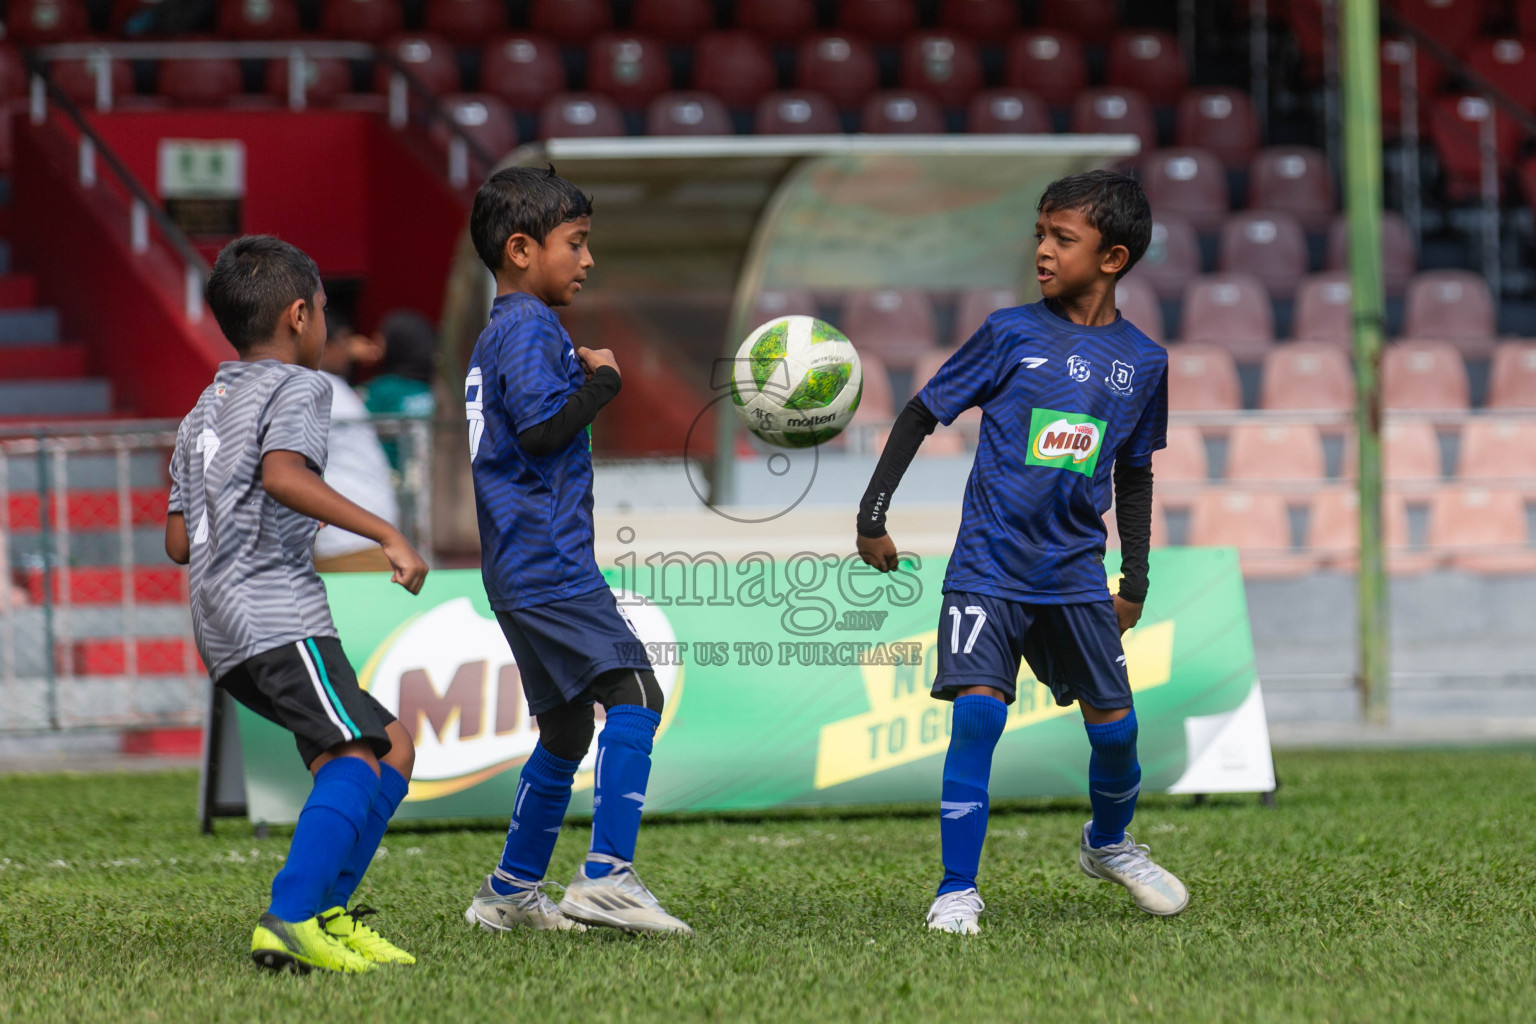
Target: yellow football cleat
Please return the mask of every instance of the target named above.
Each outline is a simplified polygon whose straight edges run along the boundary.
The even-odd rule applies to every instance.
[[[315,969],[346,973],[360,973],[377,969],[375,963],[356,952],[328,933],[317,916],[295,923],[286,922],[268,913],[263,913],[253,934],[251,956],[256,965],[269,969],[303,974]]]
[[[361,918],[379,913],[374,908],[360,905],[350,910],[340,907],[335,907],[321,913],[318,918],[327,934],[356,954],[374,963],[415,964],[414,956],[391,943],[369,926],[362,923]]]

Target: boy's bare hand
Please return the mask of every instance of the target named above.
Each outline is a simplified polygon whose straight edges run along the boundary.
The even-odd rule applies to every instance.
[[[857,536],[857,551],[865,563],[883,572],[895,571],[898,567],[898,551],[891,538],[887,534],[877,538],[869,538],[862,535]]]
[[[385,554],[393,568],[392,581],[399,584],[413,595],[419,594],[429,570],[427,564],[403,535],[397,532],[382,545]]]
[[[575,352],[581,361],[589,380],[600,366],[607,366],[613,369],[616,373],[620,372],[612,352],[607,349],[599,349],[595,350],[583,347],[578,347]]]
[[[1138,623],[1144,607],[1142,603],[1134,603],[1116,595],[1113,600],[1120,631],[1122,635]]]

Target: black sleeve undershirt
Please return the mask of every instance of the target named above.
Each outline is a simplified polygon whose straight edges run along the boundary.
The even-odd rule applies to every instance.
[[[1151,465],[1133,466],[1117,460],[1113,468],[1114,493],[1117,523],[1122,552],[1122,577],[1119,587],[1119,596],[1133,603],[1144,603],[1148,590],[1148,570],[1152,509],[1153,477]]]
[[[860,536],[877,538],[886,535],[885,520],[891,498],[922,442],[936,427],[938,418],[915,396],[896,419],[860,505],[857,520],[857,531]]]
[[[617,395],[621,387],[621,377],[612,367],[600,366],[586,383],[569,397],[561,410],[547,419],[520,432],[516,438],[524,451],[533,456],[545,456],[560,450],[593,421],[599,410]]]

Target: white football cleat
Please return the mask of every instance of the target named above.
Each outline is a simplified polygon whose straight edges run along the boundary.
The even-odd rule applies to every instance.
[[[588,878],[584,862],[567,888],[558,909],[568,918],[590,925],[611,927],[630,932],[665,933],[691,936],[693,932],[690,926],[668,913],[638,877],[631,863],[609,855],[589,853],[586,860],[611,865],[613,870],[599,878]]]
[[[1091,821],[1084,825],[1080,847],[1079,862],[1082,871],[1091,878],[1116,882],[1129,891],[1139,909],[1156,916],[1173,916],[1183,911],[1189,903],[1189,892],[1178,878],[1151,860],[1149,847],[1136,844],[1128,832],[1121,842],[1110,846],[1094,848],[1089,845]]]
[[[961,934],[979,934],[978,917],[986,907],[976,888],[971,888],[940,895],[935,899],[927,915],[927,925],[930,930],[938,930]]]
[[[585,925],[566,917],[543,891],[544,882],[531,883],[494,873],[487,876],[464,916],[467,923],[489,931],[507,931],[523,927],[539,930],[559,930],[586,931]],[[495,877],[517,888],[511,895],[501,895],[492,888],[491,881]]]

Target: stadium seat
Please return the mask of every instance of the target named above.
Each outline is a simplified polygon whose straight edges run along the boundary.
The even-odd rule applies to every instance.
[[[1205,149],[1216,155],[1227,169],[1247,168],[1257,151],[1260,138],[1257,118],[1247,94],[1233,89],[1204,88],[1188,91],[1179,99],[1176,124],[1176,142],[1179,147]]]
[[[1167,446],[1153,454],[1153,477],[1158,485],[1169,483],[1191,483],[1204,484],[1209,478],[1209,465],[1207,451],[1201,430],[1197,426],[1174,424],[1169,426],[1166,434]]]
[[[96,100],[96,72],[94,61],[77,59],[55,61],[50,64],[50,74],[54,83],[75,103],[86,108],[94,107]],[[112,96],[117,97],[134,94],[134,78],[130,62],[123,60],[115,60],[110,63],[109,74]]]
[[[292,0],[222,0],[218,13],[218,28],[220,36],[238,40],[266,40],[295,38],[301,33],[298,8]]]
[[[1117,0],[1051,0],[1051,2],[1038,4],[1037,15],[1040,24],[1045,27],[1071,33],[1088,43],[1101,43],[1107,40],[1118,26]]]
[[[1243,423],[1231,428],[1228,441],[1227,478],[1236,481],[1292,482],[1320,481],[1326,477],[1326,462],[1321,436],[1316,426],[1305,423]]]
[[[510,108],[498,97],[487,94],[457,94],[443,97],[443,101],[456,126],[467,136],[479,143],[493,160],[498,160],[516,148],[518,141],[517,132]],[[434,133],[441,142],[446,143],[448,134],[440,125]]]
[[[1283,299],[1290,298],[1308,269],[1308,250],[1304,231],[1293,215],[1279,210],[1253,210],[1232,215],[1221,227],[1218,267],[1225,273],[1245,272],[1252,274],[1262,282],[1271,296]]]
[[[606,0],[533,0],[528,15],[528,25],[532,32],[546,34],[567,45],[585,45],[595,36],[610,29],[612,24],[612,5]]]
[[[894,90],[877,92],[869,97],[862,110],[860,125],[862,132],[880,134],[944,133],[945,129],[943,109],[937,100],[920,91]]]
[[[625,109],[642,109],[656,96],[670,88],[671,73],[665,48],[655,39],[643,36],[612,33],[599,35],[589,46],[586,78],[588,90],[611,96]]]
[[[624,119],[618,104],[608,96],[590,92],[560,93],[545,102],[539,113],[539,129],[541,138],[578,137],[616,137],[625,135]]]
[[[396,37],[388,44],[388,48],[414,77],[435,94],[441,95],[458,92],[460,88],[460,75],[452,44],[438,36],[419,34]],[[375,89],[381,92],[387,90],[390,74],[389,66],[379,61],[375,73]]]
[[[334,38],[374,43],[381,43],[403,31],[403,12],[398,0],[325,0],[321,12],[321,27],[324,34]]]
[[[352,90],[351,68],[345,60],[330,58],[305,58],[303,67],[306,106],[326,105]],[[289,96],[289,61],[284,58],[267,61],[264,78],[265,92],[286,104]]]
[[[754,301],[752,313],[752,324],[758,325],[781,316],[800,314],[813,316],[817,316],[817,303],[809,291],[801,290],[778,290],[770,289],[761,291]]]
[[[1310,552],[1328,567],[1348,572],[1357,570],[1359,555],[1359,493],[1351,487],[1329,487],[1317,493],[1311,503],[1307,545]],[[1401,495],[1389,492],[1382,497],[1383,538],[1387,547],[1388,568],[1395,574],[1426,570],[1431,562],[1425,555],[1408,551],[1409,531],[1406,504]]]
[[[1051,131],[1050,116],[1045,104],[1038,95],[1021,89],[982,90],[973,96],[967,110],[966,126],[970,133],[1047,133]]]
[[[1158,149],[1141,157],[1141,175],[1149,201],[1155,211],[1181,215],[1199,232],[1208,232],[1218,230],[1229,214],[1229,201],[1226,176],[1218,158],[1208,151],[1196,149]]]
[[[1404,294],[1417,267],[1416,247],[1410,228],[1402,215],[1394,211],[1383,211],[1381,242],[1382,268],[1386,293],[1393,296]],[[1334,219],[1329,229],[1327,269],[1331,271],[1348,271],[1349,233],[1347,217],[1342,214]]]
[[[1105,89],[1092,89],[1079,93],[1073,104],[1071,126],[1075,133],[1124,133],[1138,135],[1143,152],[1153,149],[1157,144],[1155,123],[1152,108],[1144,96],[1134,90],[1109,88]]]
[[[1263,361],[1260,407],[1266,410],[1304,410],[1345,412],[1355,408],[1354,379],[1349,359],[1343,349],[1332,343],[1315,341],[1299,341],[1272,348]]]
[[[875,423],[888,423],[895,418],[894,400],[889,371],[880,357],[868,352],[860,352],[860,364],[862,379],[862,389],[859,405],[852,422],[856,424]]]
[[[1521,492],[1510,489],[1494,489],[1475,486],[1449,486],[1436,493],[1430,504],[1428,536],[1430,546],[1446,557],[1453,568],[1483,574],[1522,574],[1536,571],[1536,550],[1531,549],[1526,504]]]
[[[1181,297],[1190,279],[1200,275],[1202,268],[1198,239],[1194,228],[1186,217],[1177,213],[1170,213],[1154,208],[1151,240],[1147,251],[1129,275],[1148,282],[1160,299],[1176,300]]]
[[[1441,454],[1437,432],[1433,424],[1426,420],[1394,419],[1383,424],[1381,430],[1382,463],[1384,476],[1395,485],[1405,484],[1422,486],[1438,482],[1442,476]],[[1357,447],[1352,436],[1346,450],[1346,475],[1353,478],[1357,471],[1358,457]]]
[[[1076,37],[1064,33],[1035,31],[1016,35],[1009,40],[1005,53],[1004,83],[1008,88],[1028,90],[1052,106],[1069,108],[1088,84],[1087,64],[1081,44]]]
[[[1170,411],[1181,412],[1236,411],[1242,408],[1241,385],[1235,360],[1228,350],[1217,345],[1195,341],[1188,341],[1168,347],[1168,399]]]
[[[1390,139],[1400,135],[1403,112],[1404,90],[1402,85],[1405,67],[1411,56],[1413,63],[1413,75],[1417,88],[1419,123],[1421,131],[1428,125],[1428,114],[1433,98],[1439,90],[1445,75],[1444,67],[1421,48],[1413,47],[1403,39],[1387,38],[1382,40],[1380,50],[1380,94],[1383,134]]]
[[[1536,344],[1529,341],[1504,342],[1496,347],[1491,364],[1489,393],[1487,404],[1490,409],[1536,409]]]
[[[1242,570],[1246,577],[1261,578],[1293,576],[1305,573],[1311,566],[1310,560],[1292,550],[1290,523],[1285,500],[1280,494],[1211,488],[1196,496],[1190,518],[1189,543],[1194,546],[1234,547],[1238,549]]]
[[[522,34],[514,34],[494,40],[485,46],[481,59],[481,83],[484,91],[500,97],[516,111],[536,111],[547,99],[567,89],[566,71],[559,46],[547,37]]]
[[[1487,13],[1487,0],[1392,0],[1391,7],[1395,14],[1407,24],[1425,34],[1447,49],[1458,52],[1464,51],[1480,31]]]
[[[771,55],[762,41],[748,33],[737,31],[709,32],[698,41],[693,54],[693,84],[695,88],[713,93],[732,108],[750,108],[775,87],[777,76]]]
[[[647,111],[646,134],[658,136],[703,135],[730,135],[735,131],[728,109],[719,98],[705,92],[665,92],[652,101]]]
[[[832,34],[824,34],[808,38],[798,48],[796,84],[802,88],[821,92],[843,109],[858,109],[879,86],[879,73],[873,52],[867,44],[855,38]]]
[[[28,47],[76,40],[90,32],[88,11],[79,0],[10,0],[6,7],[4,23],[5,35]]]
[[[1224,273],[1198,277],[1189,282],[1184,295],[1180,335],[1184,342],[1206,342],[1223,348],[1240,363],[1259,363],[1272,345],[1274,338],[1273,312],[1268,294],[1262,282],[1250,273]]]
[[[842,127],[835,106],[831,100],[822,94],[810,91],[799,90],[784,92],[773,92],[762,98],[755,111],[754,126],[756,134],[824,134],[842,132]]]
[[[1482,484],[1515,488],[1529,494],[1536,483],[1536,419],[1480,418],[1469,420],[1461,429],[1459,477]]]
[[[1408,337],[1437,339],[1452,342],[1464,355],[1482,357],[1491,354],[1497,329],[1493,299],[1486,282],[1476,273],[1460,270],[1427,271],[1416,275],[1409,286],[1404,332]]]
[[[1472,45],[1466,56],[1469,67],[1484,77],[1496,88],[1527,109],[1536,107],[1536,53],[1517,37],[1478,38]]]
[[[982,86],[982,66],[975,44],[961,35],[929,32],[911,35],[902,46],[900,62],[900,81],[903,88],[922,90],[934,96],[947,107],[963,107]]]
[[[1012,0],[941,0],[939,10],[939,23],[944,29],[968,34],[977,39],[988,41],[999,39],[1015,30],[1018,25],[1018,5]]]
[[[850,293],[843,314],[846,335],[859,339],[860,350],[873,350],[892,369],[913,369],[923,357],[937,346],[934,312],[929,294],[922,291],[876,290]]]
[[[1150,284],[1138,278],[1127,276],[1118,283],[1116,290],[1117,308],[1122,317],[1154,341],[1162,344],[1166,338],[1160,302]]]
[[[690,43],[714,26],[714,4],[709,0],[637,0],[631,11],[631,23],[635,31],[652,35],[674,44]]]
[[[963,291],[958,298],[952,344],[957,347],[967,341],[994,311],[1019,305],[1017,294],[1013,289],[999,288],[983,288]]]
[[[1321,151],[1306,147],[1271,147],[1260,151],[1251,164],[1249,176],[1249,208],[1263,210],[1283,210],[1292,214],[1306,231],[1321,232],[1326,230],[1337,209],[1332,177]]]
[[[796,41],[813,31],[816,25],[816,13],[814,0],[737,0],[735,7],[735,19],[738,27],[774,42],[785,43]]]
[[[1330,342],[1336,345],[1347,346],[1352,344],[1352,290],[1348,273],[1333,272],[1310,275],[1302,279],[1297,289],[1292,335],[1297,340]]]
[[[507,6],[500,0],[427,0],[424,26],[426,31],[442,36],[458,46],[479,47],[489,38],[493,38],[507,31]]]
[[[1465,365],[1459,352],[1449,342],[1429,340],[1398,341],[1385,348],[1382,359],[1382,399],[1384,408],[1410,410],[1466,410],[1469,406],[1469,385]]]
[[[1430,113],[1430,136],[1445,174],[1445,188],[1448,198],[1456,202],[1476,200],[1481,196],[1481,125],[1493,119],[1496,160],[1501,171],[1511,165],[1520,143],[1521,128],[1512,116],[1499,115],[1486,98],[1475,94],[1452,94],[1434,100]],[[1503,175],[1496,176],[1502,193]]]
[[[1188,84],[1188,69],[1177,39],[1169,32],[1153,30],[1126,30],[1118,33],[1110,40],[1106,80],[1108,85],[1134,89],[1142,93],[1155,105],[1171,106],[1177,103]]]
[[[187,106],[219,106],[240,93],[243,88],[243,80],[238,62],[232,59],[198,58],[160,61],[158,72],[158,93],[174,103]]]
[[[879,43],[893,43],[916,29],[918,25],[918,10],[914,0],[840,0],[837,11],[837,27],[841,31]]]

